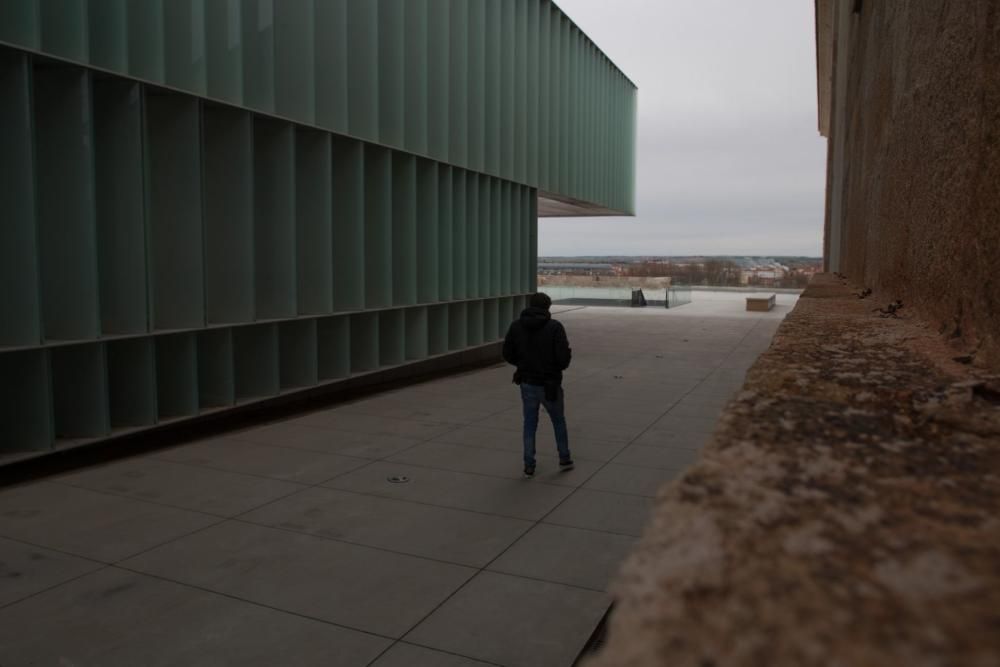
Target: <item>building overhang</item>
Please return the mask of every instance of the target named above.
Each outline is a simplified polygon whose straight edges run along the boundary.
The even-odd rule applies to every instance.
[[[831,108],[833,95],[833,71],[835,36],[835,14],[836,0],[815,0],[816,46],[818,111],[818,125],[819,133],[825,137],[829,137],[830,129]]]
[[[628,212],[604,207],[588,202],[546,192],[538,191],[538,217],[620,217],[625,216],[630,217],[634,215]]]

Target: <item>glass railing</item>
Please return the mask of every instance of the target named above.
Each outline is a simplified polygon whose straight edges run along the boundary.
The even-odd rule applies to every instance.
[[[549,295],[554,303],[566,305],[638,306],[674,308],[691,302],[691,289],[686,286],[674,286],[667,288],[633,288],[629,286],[615,286],[589,287],[545,285],[539,288]]]

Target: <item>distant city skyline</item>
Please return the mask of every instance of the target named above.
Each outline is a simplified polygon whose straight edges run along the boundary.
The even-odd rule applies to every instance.
[[[639,86],[637,216],[633,218],[545,218],[539,222],[539,254],[550,256],[595,255],[740,255],[821,256],[826,162],[825,144],[817,129],[813,3],[789,0],[766,3],[737,3],[730,0],[703,0],[695,4],[670,0],[625,0],[611,4],[603,0],[561,0],[559,4]]]

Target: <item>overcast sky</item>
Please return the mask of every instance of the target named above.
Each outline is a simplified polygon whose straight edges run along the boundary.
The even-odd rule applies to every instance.
[[[813,2],[806,0],[556,0],[559,5],[638,86],[637,218],[541,219],[539,223],[539,255],[669,254],[821,255],[825,180],[825,140],[818,136]]]

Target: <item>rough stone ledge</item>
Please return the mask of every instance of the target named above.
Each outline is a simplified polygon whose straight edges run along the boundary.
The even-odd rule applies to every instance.
[[[614,590],[617,600],[605,649],[584,664],[588,667],[668,665],[706,667],[728,665],[1000,665],[1000,378],[952,360],[955,354],[929,326],[907,317],[881,317],[870,298],[862,300],[844,280],[828,275],[818,277],[780,328],[771,347],[749,371],[744,391],[730,404],[700,461],[661,491],[645,535],[624,566]]]

